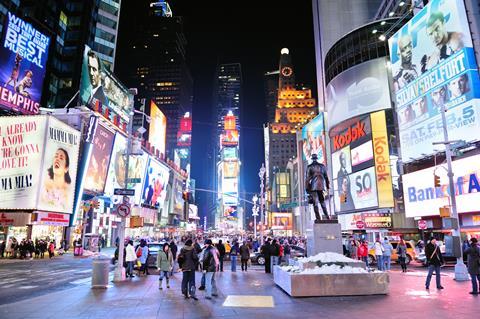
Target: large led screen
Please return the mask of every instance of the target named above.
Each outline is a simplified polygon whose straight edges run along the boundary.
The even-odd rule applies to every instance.
[[[443,128],[440,111],[444,106],[448,111],[446,115],[449,139],[462,139],[468,141],[480,140],[480,135],[471,133],[480,129],[480,104],[478,98],[480,94],[480,86],[469,27],[463,0],[433,0],[394,35],[389,40],[390,52],[397,113],[399,122],[401,151],[404,163],[436,152],[433,142],[443,140]]]
[[[167,121],[166,117],[163,113],[153,101],[151,101],[150,108],[150,115],[151,119],[150,123],[148,140],[152,146],[154,146],[160,153],[165,154],[166,140],[166,133]]]
[[[134,195],[135,204],[140,204],[142,191],[142,188],[145,175],[145,171],[148,159],[148,155],[145,153],[142,155],[131,155],[129,159],[129,170],[127,188],[135,190],[135,197]]]
[[[105,195],[113,195],[115,187],[116,188],[122,189],[126,188],[125,180],[126,160],[127,140],[124,136],[116,132],[114,144],[111,155],[108,172],[107,179],[105,187]]]
[[[302,128],[303,152],[303,161],[310,161],[312,154],[317,154],[318,158],[318,162],[325,164],[326,163],[325,152],[325,130],[323,113],[318,115]]]
[[[224,178],[222,182],[223,204],[229,206],[234,206],[238,205],[238,179],[236,178]]]
[[[330,128],[349,118],[383,109],[387,109],[391,107],[388,73],[386,71],[386,61],[383,57],[377,59],[362,63],[343,72],[337,76],[327,85],[326,104],[328,115],[328,122]]]
[[[50,38],[25,21],[10,12],[6,12],[6,17],[3,32],[4,36],[1,43],[3,44],[0,50],[0,107],[24,114],[38,114],[40,106],[44,78],[46,70]]]
[[[425,169],[411,173],[402,175],[406,217],[439,216],[439,208],[449,205],[449,187],[446,166],[445,164]],[[454,184],[456,196],[457,210],[459,213],[478,212],[478,205],[480,202],[480,168],[478,164],[480,161],[480,154],[470,157],[453,161],[452,166],[454,177]],[[440,177],[440,187],[435,188],[434,181],[434,173]]]

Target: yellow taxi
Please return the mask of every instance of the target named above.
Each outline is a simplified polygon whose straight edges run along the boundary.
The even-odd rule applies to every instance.
[[[406,260],[405,261],[407,265],[413,260],[416,260],[416,254],[414,246],[414,243],[410,241],[405,241],[407,248]],[[390,241],[393,247],[393,249],[391,257],[392,262],[399,262],[398,257],[397,250],[397,246],[399,242],[400,241]],[[375,250],[373,246],[369,249],[369,253],[368,258],[369,264],[375,264],[376,262]]]

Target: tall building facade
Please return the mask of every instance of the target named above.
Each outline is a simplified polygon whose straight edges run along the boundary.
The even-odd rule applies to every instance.
[[[278,69],[274,71],[266,72],[264,75],[264,89],[265,103],[267,110],[267,120],[270,124],[275,121],[275,116],[277,104],[278,96],[278,91],[279,75],[280,73]]]
[[[193,94],[193,80],[186,63],[186,47],[187,43],[183,31],[183,18],[179,16],[174,16],[170,10],[165,6],[166,2],[154,2],[141,5],[131,4],[125,7],[125,17],[122,21],[121,51],[118,56],[118,72],[121,79],[130,85],[136,85],[139,91],[138,99],[144,98],[153,100],[167,118],[166,143],[166,152],[165,156],[173,160],[179,144],[178,137],[182,135],[181,121],[188,112],[191,117]],[[149,113],[148,102],[145,111]],[[181,147],[186,147],[183,140]]]
[[[45,107],[63,107],[72,100],[71,106],[75,105],[74,100],[80,84],[82,56],[85,44],[89,46],[98,53],[100,58],[113,70],[115,59],[121,0],[50,0],[46,1],[24,0],[1,0],[0,5],[1,36],[3,36],[3,31],[8,11],[18,15],[35,26],[50,37],[51,42],[47,68],[48,72],[45,77],[41,105]]]
[[[239,196],[241,189],[241,176],[240,139],[241,134],[240,117],[242,106],[242,72],[240,63],[230,63],[228,64],[219,64],[215,75],[213,113],[215,126],[213,134],[213,145],[215,181],[214,189],[216,193],[214,209],[214,214],[215,226],[226,231],[240,229],[243,224],[243,218],[241,213]]]

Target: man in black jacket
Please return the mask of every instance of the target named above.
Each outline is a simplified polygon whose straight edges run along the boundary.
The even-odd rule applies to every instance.
[[[425,253],[429,267],[429,269],[425,285],[427,289],[429,289],[431,278],[435,270],[436,276],[436,283],[437,289],[445,289],[441,285],[440,269],[442,264],[444,263],[443,257],[437,244],[435,238],[432,238],[425,248]]]
[[[210,299],[214,296],[217,296],[217,289],[215,279],[215,273],[217,270],[218,264],[217,266],[218,260],[218,252],[214,246],[213,248],[212,241],[208,238],[205,242],[205,248],[203,258],[203,271],[205,275],[206,293],[206,299]]]
[[[181,250],[178,259],[179,266],[183,273],[182,284],[182,292],[186,298],[192,297],[193,299],[198,300],[195,294],[195,272],[198,262],[198,256],[195,251],[192,245],[192,240],[188,239],[185,244],[185,245]]]
[[[177,253],[178,249],[177,245],[176,245],[174,240],[172,240],[169,246],[170,246],[170,250],[172,254],[173,258],[174,263],[177,257]],[[174,264],[170,273],[171,276],[173,276],[174,268],[175,268],[175,264]]]
[[[262,246],[260,250],[261,254],[264,256],[265,262],[265,273],[271,273],[271,264],[270,266],[271,260],[271,251],[270,238],[268,238],[266,242]]]
[[[329,217],[325,202],[325,195],[329,193],[329,181],[326,167],[322,163],[316,162],[318,158],[316,154],[312,154],[312,163],[308,165],[306,175],[305,184],[306,192],[312,197],[313,201],[314,210],[316,218],[315,222],[320,222],[321,219],[319,211],[318,204],[320,204],[326,219],[329,219]]]
[[[222,241],[223,240],[219,240],[218,244],[216,246],[217,250],[219,254],[219,260],[220,268],[220,272],[223,272],[223,263],[226,252],[225,246],[224,245]]]

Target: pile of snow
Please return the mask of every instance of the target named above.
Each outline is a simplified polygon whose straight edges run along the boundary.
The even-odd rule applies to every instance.
[[[280,267],[283,271],[289,272],[293,274],[349,274],[370,273],[367,269],[356,267],[333,265],[325,265],[321,267],[315,266],[317,267],[302,270],[296,266],[286,266]]]
[[[345,256],[341,254],[330,252],[324,252],[313,256],[301,258],[298,259],[298,262],[303,263],[314,262],[314,263],[318,262],[325,263],[334,263],[341,262],[346,263],[357,262],[361,262],[358,260],[352,259]]]

